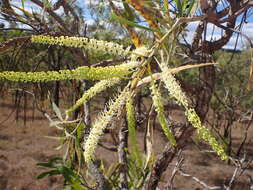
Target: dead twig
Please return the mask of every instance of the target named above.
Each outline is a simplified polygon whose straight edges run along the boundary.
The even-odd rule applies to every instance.
[[[5,51],[10,48],[14,46],[15,44],[28,41],[29,39],[30,41],[31,36],[26,36],[22,37],[17,37],[7,41],[1,44],[0,45],[0,52]]]
[[[177,172],[182,176],[187,177],[189,177],[199,184],[208,189],[212,190],[223,189],[223,187],[219,186],[211,186],[207,185],[207,184],[196,177],[186,173],[181,169],[180,168]]]
[[[128,145],[128,130],[126,120],[124,117],[124,123],[123,123],[121,128],[119,132],[119,141],[118,152],[119,162],[121,166],[120,171],[120,179],[121,189],[124,190],[128,190],[129,188],[128,189],[127,171],[128,170],[127,165],[127,158],[126,153],[125,151]]]
[[[164,150],[158,157],[155,163],[152,171],[151,174],[148,185],[147,190],[156,190],[158,184],[160,180],[161,176],[163,173],[167,168],[169,164],[170,163],[171,163],[179,149],[176,147],[171,146],[170,142],[169,144],[168,142],[167,144],[164,149]]]
[[[107,185],[106,180],[104,176],[98,168],[98,167],[95,163],[91,162],[90,162],[88,166],[89,169],[92,175],[95,179],[97,183],[97,189],[100,190],[105,190],[107,189]]]
[[[170,179],[166,185],[165,188],[167,190],[172,190],[174,189],[173,186],[174,179],[176,175],[178,172],[178,171],[181,167],[183,163],[184,159],[182,156],[182,150],[180,150],[178,154],[178,158],[175,166],[172,172],[171,178]]]

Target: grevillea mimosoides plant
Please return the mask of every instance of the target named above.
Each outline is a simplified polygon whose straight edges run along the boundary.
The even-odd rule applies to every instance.
[[[209,64],[203,64],[185,67],[169,68],[169,61],[166,61],[165,52],[161,47],[168,34],[165,34],[160,41],[155,42],[153,46],[149,48],[143,45],[132,51],[116,43],[82,37],[69,37],[63,36],[57,37],[40,35],[31,37],[31,42],[48,45],[54,45],[79,48],[95,53],[100,52],[116,56],[123,56],[127,58],[127,61],[114,66],[96,67],[88,67],[84,66],[71,70],[67,70],[40,72],[19,72],[5,71],[0,73],[0,78],[12,81],[33,82],[44,82],[58,80],[81,79],[98,81],[95,85],[86,91],[83,95],[73,106],[66,110],[65,122],[68,120],[70,115],[78,108],[93,97],[107,88],[118,84],[122,81],[129,81],[124,88],[119,94],[110,100],[106,107],[105,111],[101,112],[93,122],[88,137],[83,140],[83,157],[88,164],[94,159],[94,153],[100,138],[103,134],[104,130],[112,120],[115,115],[126,106],[126,108],[129,130],[135,136],[134,129],[135,125],[133,101],[136,91],[140,86],[150,83],[150,87],[154,108],[158,115],[158,119],[165,135],[172,146],[177,146],[176,139],[172,131],[169,127],[165,112],[161,98],[160,86],[155,83],[159,79],[167,90],[169,95],[181,106],[185,108],[185,114],[190,124],[195,127],[200,137],[207,142],[218,155],[224,160],[228,159],[223,146],[216,140],[208,129],[202,125],[200,119],[194,109],[191,108],[185,94],[176,80],[173,74],[181,70],[207,65]],[[162,72],[158,73],[153,73],[150,66],[152,58],[159,66]],[[136,155],[136,159],[140,159],[140,155]],[[161,55],[157,53],[162,52]]]

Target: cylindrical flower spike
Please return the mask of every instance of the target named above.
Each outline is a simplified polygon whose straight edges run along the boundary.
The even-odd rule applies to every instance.
[[[100,80],[112,78],[124,78],[129,74],[131,73],[133,68],[137,67],[139,63],[137,62],[129,62],[127,63],[115,66],[99,67],[91,67],[83,66],[73,70],[48,71],[46,72],[18,72],[8,71],[0,72],[0,79],[5,79],[18,82],[18,81],[23,82],[44,82],[61,80],[78,79]]]
[[[123,46],[116,43],[103,41],[103,40],[90,39],[85,37],[74,37],[62,36],[58,37],[39,35],[33,35],[30,40],[34,43],[46,44],[51,45],[55,45],[71,47],[79,48],[83,48],[88,51],[97,52],[107,53],[108,54],[120,56],[127,56],[130,52],[130,47],[126,48],[123,48]]]
[[[66,115],[68,116],[72,113],[83,104],[91,98],[95,96],[97,94],[111,86],[120,82],[120,79],[118,78],[111,78],[113,79],[103,80],[97,83],[83,94],[83,96],[70,108],[66,111]]]
[[[223,146],[216,140],[208,129],[209,128],[204,127],[201,123],[199,116],[197,114],[194,109],[189,109],[186,111],[186,115],[189,122],[196,128],[198,133],[202,139],[209,143],[209,144],[216,153],[220,156],[222,160],[227,160],[228,158],[227,154],[226,154]]]
[[[171,96],[176,99],[176,100],[178,104],[184,106],[182,107],[188,108],[188,103],[187,98],[185,94],[181,89],[180,85],[177,82],[174,76],[171,74],[167,72],[167,73],[163,71],[162,79],[165,84],[165,86],[168,90]]]
[[[93,126],[87,140],[86,141],[84,145],[84,158],[87,163],[90,163],[92,160],[94,156],[94,153],[101,135],[103,134],[103,131],[112,119],[113,117],[118,111],[125,103],[127,98],[130,96],[130,92],[126,90],[125,90],[121,92],[121,93],[115,100],[111,101],[110,102],[108,106],[108,110],[105,111],[100,114],[92,126]]]
[[[202,125],[199,117],[195,111],[195,110],[190,108],[188,104],[188,102],[186,96],[177,82],[174,76],[168,72],[168,68],[165,63],[161,63],[161,68],[163,73],[162,75],[162,79],[164,83],[166,88],[168,89],[171,96],[176,99],[177,102],[186,109],[185,113],[189,122],[196,128],[199,135],[202,139],[209,143],[209,144],[216,153],[220,156],[222,160],[227,160],[228,158],[227,154],[226,154],[223,146],[215,139],[211,133],[206,127]]]

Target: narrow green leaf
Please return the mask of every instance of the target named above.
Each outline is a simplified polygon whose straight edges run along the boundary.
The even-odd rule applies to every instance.
[[[22,7],[24,10],[24,4],[25,0],[22,0]]]
[[[72,187],[70,185],[66,185],[66,187],[65,185],[63,190],[72,190]]]
[[[35,164],[38,166],[49,168],[56,168],[52,163],[48,162],[42,162],[40,163]]]
[[[128,4],[128,2],[127,4],[124,0],[123,3],[123,4],[125,11],[126,14],[125,15],[128,20],[133,22],[135,19],[135,15],[132,10]]]
[[[75,181],[76,182],[72,182],[71,187],[75,189],[76,190],[84,190],[84,187],[79,183]]]
[[[154,30],[150,28],[137,24],[124,18],[118,16],[113,13],[111,15],[112,18],[118,21],[123,24],[126,24],[130,26],[146,30],[155,32],[156,31],[158,30]]]
[[[81,184],[80,177],[71,169],[64,166],[60,166],[59,169],[60,170],[61,170],[64,177],[68,184],[71,185],[72,188],[74,188],[74,190],[84,190],[83,186]]]
[[[58,161],[62,160],[62,159],[58,157],[55,157],[51,159],[47,162],[40,162],[35,165],[48,168],[57,168],[57,166],[55,166],[56,161]]]
[[[51,162],[62,161],[62,158],[58,157],[54,157],[48,161]]]
[[[52,105],[53,110],[58,118],[62,121],[63,121],[63,118],[61,114],[60,110],[57,105],[53,102]]]
[[[191,12],[194,16],[194,14],[196,10],[193,9],[194,4],[197,3],[195,0],[190,0],[188,4],[189,5],[187,9],[187,14],[186,12],[187,16],[191,14]],[[192,11],[193,11],[194,12],[192,12]]]
[[[55,175],[57,175],[62,174],[57,170],[50,170],[52,171],[44,172],[40,174],[35,178],[40,179],[47,177]]]
[[[50,8],[51,6],[51,5],[50,1],[47,0],[43,0],[44,7],[46,8]]]
[[[181,0],[174,0],[175,4],[176,4],[176,8],[178,12],[178,16],[182,16],[183,12],[182,11],[182,5]]]
[[[132,150],[130,154],[132,154],[136,163],[138,168],[142,168],[142,166],[141,151],[139,150],[137,138],[136,131],[136,125],[135,112],[133,103],[133,99],[130,97],[126,105],[127,115],[127,119],[129,135],[130,143],[132,147]]]
[[[177,144],[172,132],[171,131],[168,127],[167,120],[166,122],[165,112],[163,104],[161,100],[161,94],[156,86],[154,82],[152,82],[151,87],[152,93],[152,97],[155,108],[155,112],[156,111],[158,115],[158,119],[161,126],[165,135],[174,147]]]
[[[77,131],[77,139],[80,143],[82,136],[83,138],[83,131],[86,126],[83,124],[79,124]]]
[[[183,0],[182,3],[182,8],[183,12],[187,9],[187,5],[189,1],[187,0]]]
[[[19,6],[11,5],[14,7],[19,10],[23,12],[25,16],[26,15],[28,17],[33,18],[34,16],[34,15],[27,11],[23,8],[17,7]]]

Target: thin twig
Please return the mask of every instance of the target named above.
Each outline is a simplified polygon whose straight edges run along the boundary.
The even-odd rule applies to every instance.
[[[183,163],[184,159],[182,156],[182,150],[180,150],[178,154],[178,158],[175,166],[172,172],[171,178],[170,179],[166,185],[165,188],[167,190],[173,190],[173,185],[174,179],[178,171],[181,167]]]
[[[126,120],[124,117],[124,123],[123,123],[121,128],[119,132],[119,141],[118,152],[119,162],[121,166],[120,171],[120,179],[121,189],[123,190],[127,190],[129,189],[128,185],[127,174],[128,167],[127,169],[127,159],[126,152],[125,152],[128,145],[128,132]]]
[[[154,190],[156,189],[161,177],[163,173],[167,168],[169,164],[170,163],[171,163],[174,158],[174,157],[178,151],[178,148],[171,146],[170,142],[169,144],[168,142],[164,149],[164,151],[160,154],[155,163],[152,171],[151,174],[148,185],[147,190]]]
[[[105,149],[113,152],[117,152],[117,147],[115,146],[108,146],[102,143],[98,143],[98,145]]]
[[[0,28],[0,31],[4,31],[15,30],[26,31],[33,32],[34,30],[26,28]]]
[[[92,175],[95,179],[97,183],[97,189],[100,190],[107,190],[106,180],[104,176],[101,172],[96,164],[92,162],[90,162],[88,166],[89,169],[92,174]]]
[[[63,21],[63,19],[52,10],[50,8],[46,8],[43,2],[36,0],[32,0],[30,1],[37,5],[41,7],[42,9],[45,8],[46,12],[48,12],[49,15],[55,19],[55,21],[59,23],[61,29],[67,33],[69,34],[73,34],[72,33],[68,28],[67,24]]]
[[[123,62],[127,60],[128,59],[124,57],[122,58],[114,58],[106,60],[104,60],[98,63],[91,65],[95,67],[100,66],[107,66],[111,64],[119,62]]]
[[[183,176],[185,177],[189,177],[191,178],[198,183],[204,187],[211,190],[222,189],[224,188],[220,186],[211,186],[207,185],[207,184],[196,177],[191,175],[184,172],[180,169],[179,171],[178,169],[178,173]]]
[[[189,69],[194,68],[202,67],[212,65],[217,65],[217,63],[201,63],[203,64],[192,65],[188,65],[177,67],[178,68],[169,69],[166,73],[174,74],[181,71]],[[160,73],[156,73],[152,75],[144,78],[138,82],[137,87],[139,87],[154,80],[160,80],[162,77],[162,75],[166,75],[167,74]]]

